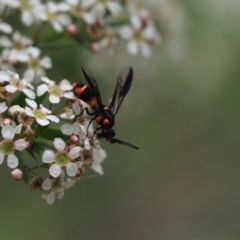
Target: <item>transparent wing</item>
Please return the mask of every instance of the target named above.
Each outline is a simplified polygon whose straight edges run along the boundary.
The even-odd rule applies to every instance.
[[[117,82],[116,86],[111,102],[109,106],[110,109],[114,115],[118,112],[119,108],[120,107],[122,102],[129,90],[130,89],[133,78],[133,71],[132,67],[126,67],[120,72],[117,78]]]
[[[91,90],[95,93],[95,96],[97,100],[99,105],[102,105],[101,97],[97,83],[91,71],[88,69],[84,67],[82,67],[82,71],[85,77],[85,78],[87,81]]]

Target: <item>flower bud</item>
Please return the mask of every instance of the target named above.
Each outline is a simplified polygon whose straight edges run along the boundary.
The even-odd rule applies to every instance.
[[[12,178],[16,180],[17,181],[22,179],[23,177],[23,171],[21,169],[15,168],[17,169],[13,169],[11,172],[11,174]]]

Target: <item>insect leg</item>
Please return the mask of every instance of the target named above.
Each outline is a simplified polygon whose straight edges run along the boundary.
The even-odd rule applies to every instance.
[[[90,115],[91,116],[95,114],[95,112],[91,112],[93,113],[89,112],[89,110],[86,106],[80,113],[79,115],[83,115],[84,111],[88,114],[86,115]]]

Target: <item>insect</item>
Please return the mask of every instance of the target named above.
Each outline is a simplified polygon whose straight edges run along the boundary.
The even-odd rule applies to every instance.
[[[96,81],[91,71],[84,67],[82,67],[82,71],[86,80],[88,81],[88,85],[73,83],[73,91],[76,96],[85,102],[94,110],[91,114],[88,109],[89,108],[84,108],[81,113],[85,111],[89,115],[93,116],[89,123],[88,127],[94,119],[100,126],[96,128],[95,133],[99,130],[101,131],[97,133],[97,138],[106,138],[106,141],[113,143],[117,143],[125,145],[131,147],[135,149],[140,149],[134,145],[119,139],[114,138],[116,132],[112,128],[115,123],[115,116],[119,109],[123,100],[130,89],[133,78],[133,68],[129,67],[124,68],[118,75],[117,82],[113,96],[109,106],[104,105],[102,102],[100,92]]]

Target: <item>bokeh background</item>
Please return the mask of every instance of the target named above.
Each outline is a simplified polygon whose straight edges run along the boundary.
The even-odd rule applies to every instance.
[[[55,68],[49,72],[49,77],[60,80],[64,78],[74,81],[84,81],[80,69],[82,65],[91,69],[98,81],[105,103],[111,97],[114,87],[117,73],[126,66],[132,66],[135,74],[133,85],[118,114],[115,128],[118,138],[128,141],[140,147],[139,151],[119,145],[111,145],[102,141],[102,146],[109,154],[103,165],[106,174],[100,177],[93,173],[68,190],[62,200],[57,201],[51,206],[40,200],[38,194],[32,193],[24,183],[12,181],[5,165],[0,168],[1,182],[0,209],[0,239],[15,239],[22,240],[29,239],[76,240],[81,239],[94,240],[119,239],[158,240],[236,240],[240,239],[240,123],[240,2],[236,0],[206,0],[164,1],[142,1],[142,6],[148,7],[154,16],[162,37],[162,43],[155,48],[151,59],[144,59],[139,56],[133,57],[126,52],[124,44],[116,48],[113,55],[109,55],[108,51],[93,55],[87,51],[76,46],[67,49],[45,50],[53,59]]]

